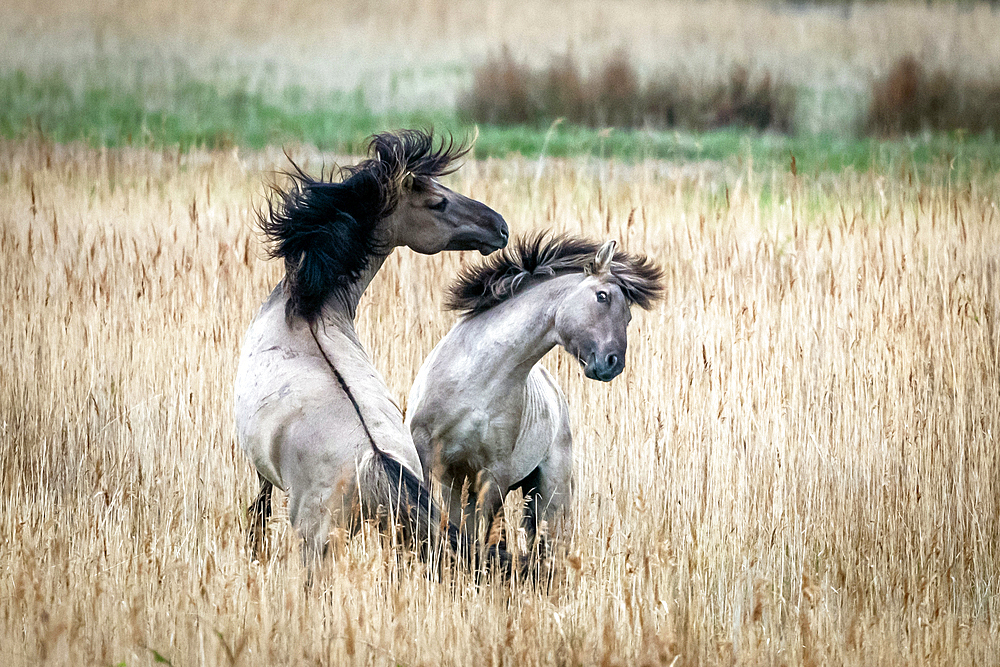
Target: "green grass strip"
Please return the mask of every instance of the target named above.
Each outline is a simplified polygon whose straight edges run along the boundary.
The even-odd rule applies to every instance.
[[[268,145],[307,143],[325,151],[358,152],[371,133],[403,127],[432,127],[461,137],[471,135],[474,128],[451,112],[372,114],[360,92],[311,99],[302,89],[289,89],[272,99],[239,83],[225,88],[183,76],[156,88],[147,85],[142,91],[99,82],[75,88],[59,73],[33,78],[19,71],[0,74],[0,134],[7,137],[38,135],[57,142],[82,141],[101,146],[130,145],[222,148],[236,146],[258,149]],[[992,136],[970,137],[957,133],[889,141],[825,135],[792,137],[728,129],[702,133],[621,129],[595,129],[559,123],[554,126],[480,126],[475,156],[482,158],[519,154],[527,158],[562,157],[614,158],[629,161],[646,160],[751,162],[758,167],[790,169],[793,155],[800,173],[854,170],[904,170],[944,164],[958,173],[973,167],[981,172],[1000,171],[1000,143]]]

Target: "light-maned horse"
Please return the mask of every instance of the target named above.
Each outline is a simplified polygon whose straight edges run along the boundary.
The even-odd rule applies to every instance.
[[[588,378],[609,382],[624,370],[631,304],[648,309],[661,294],[662,270],[645,257],[616,251],[614,240],[601,245],[580,238],[537,236],[520,241],[477,266],[466,268],[452,287],[447,307],[465,314],[432,351],[419,371],[410,392],[406,422],[418,450],[425,476],[433,470],[440,478],[453,522],[463,521],[467,532],[475,536],[477,517],[481,519],[479,529],[489,535],[491,522],[509,491],[520,488],[526,499],[523,523],[529,545],[534,543],[539,522],[546,521],[553,533],[559,533],[558,523],[566,518],[572,494],[572,438],[567,401],[552,376],[537,362],[558,344],[580,361]]]
[[[258,217],[272,256],[284,259],[286,274],[260,308],[245,337],[235,384],[234,407],[239,442],[259,474],[262,490],[250,509],[250,544],[259,556],[264,541],[273,485],[287,492],[290,520],[304,540],[303,560],[323,555],[332,527],[357,528],[359,519],[373,519],[422,547],[441,538],[457,550],[462,539],[455,527],[443,522],[424,484],[422,466],[398,405],[358,340],[353,319],[363,292],[394,248],[402,245],[422,254],[475,249],[486,255],[507,245],[508,231],[504,219],[489,207],[446,188],[436,178],[455,170],[454,162],[468,149],[451,141],[436,143],[430,133],[403,131],[372,136],[366,161],[315,180],[293,164],[288,188],[274,187]]]

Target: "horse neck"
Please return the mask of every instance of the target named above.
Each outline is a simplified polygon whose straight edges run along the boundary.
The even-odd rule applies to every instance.
[[[322,309],[324,318],[332,318],[349,321],[353,327],[356,311],[361,298],[369,285],[383,265],[392,250],[385,253],[380,253],[372,256],[367,267],[361,274],[357,280],[341,290],[337,290],[328,297]]]
[[[494,307],[490,310],[467,321],[468,325],[467,338],[468,344],[475,344],[468,349],[487,350],[488,354],[480,354],[475,360],[476,374],[491,384],[500,383],[509,387],[527,381],[527,377],[534,365],[560,341],[555,328],[555,315],[562,301],[584,276],[579,273],[549,279],[531,287],[513,298]]]

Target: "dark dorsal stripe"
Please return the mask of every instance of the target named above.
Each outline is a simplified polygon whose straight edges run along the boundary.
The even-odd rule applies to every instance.
[[[316,324],[314,321],[309,324],[310,332],[323,358],[334,375],[343,391],[349,399],[362,426],[365,434],[372,448],[379,454],[386,455],[377,445],[370,431],[364,418],[359,405],[346,381],[326,353],[319,341],[315,330]]]
[[[478,314],[514,297],[519,292],[539,282],[558,275],[583,272],[590,267],[601,244],[591,240],[567,235],[550,236],[543,232],[535,235],[518,238],[505,249],[478,264],[464,268],[449,289],[446,308],[468,314]],[[629,302],[647,310],[662,294],[662,269],[645,256],[619,250],[615,252],[611,266],[611,274]]]
[[[297,315],[311,321],[332,293],[346,288],[357,281],[375,255],[388,253],[375,236],[377,224],[395,210],[404,187],[421,188],[431,179],[454,170],[456,161],[468,151],[468,147],[449,138],[436,142],[430,133],[412,130],[374,135],[368,142],[368,158],[355,165],[320,173],[318,178],[311,177],[290,159],[291,169],[284,174],[290,181],[286,187],[272,186],[265,206],[257,210],[258,223],[270,245],[270,255],[285,260],[289,316]]]

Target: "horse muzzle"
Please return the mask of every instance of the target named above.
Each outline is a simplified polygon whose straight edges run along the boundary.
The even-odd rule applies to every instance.
[[[625,364],[625,355],[623,351],[615,351],[610,353],[602,354],[591,353],[584,361],[584,373],[587,378],[606,382],[610,381],[619,375],[623,371]]]
[[[483,256],[488,255],[507,246],[509,238],[509,230],[506,222],[500,214],[493,212],[492,220],[484,221],[484,227],[487,231],[484,235],[485,240],[483,241],[478,249]]]
[[[508,227],[503,217],[487,208],[489,215],[484,215],[475,228],[468,228],[454,235],[444,250],[477,250],[484,256],[506,247],[509,237]]]

